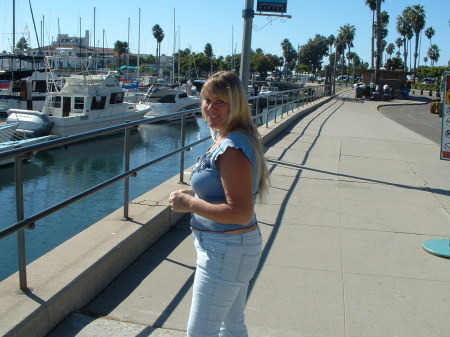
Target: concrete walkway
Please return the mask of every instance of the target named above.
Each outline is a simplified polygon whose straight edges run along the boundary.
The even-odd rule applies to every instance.
[[[246,314],[250,337],[450,337],[450,261],[429,254],[420,247],[426,239],[449,237],[450,231],[450,162],[439,160],[439,146],[382,115],[376,108],[381,102],[355,101],[342,95],[335,98],[290,127],[268,144],[266,155],[271,174],[271,185],[266,201],[257,205],[257,213],[265,245],[260,265],[250,291]],[[49,337],[76,336],[116,336],[185,336],[196,257],[185,217],[84,309],[71,314]]]

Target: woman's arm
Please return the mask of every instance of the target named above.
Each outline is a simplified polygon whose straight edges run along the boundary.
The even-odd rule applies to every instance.
[[[169,199],[172,205],[173,211],[186,212],[192,212],[217,222],[223,223],[247,225],[253,215],[252,176],[252,168],[250,163],[241,150],[229,148],[217,159],[216,163],[220,171],[222,183],[225,193],[225,202],[213,203],[194,197],[183,190],[172,192]]]

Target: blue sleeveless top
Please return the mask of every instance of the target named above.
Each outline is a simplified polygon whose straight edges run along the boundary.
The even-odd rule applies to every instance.
[[[255,203],[259,185],[260,175],[257,168],[255,154],[253,149],[244,134],[238,132],[234,132],[227,135],[217,147],[210,152],[207,152],[198,158],[191,174],[191,178],[190,183],[196,197],[208,201],[226,201],[225,194],[221,181],[220,172],[216,164],[218,157],[224,153],[229,147],[241,150],[245,156],[250,161],[252,168],[252,181],[253,203]],[[244,228],[253,225],[256,221],[255,212],[250,222],[245,226],[238,224],[226,224],[213,221],[192,212],[191,226],[197,229],[202,230],[221,232]]]

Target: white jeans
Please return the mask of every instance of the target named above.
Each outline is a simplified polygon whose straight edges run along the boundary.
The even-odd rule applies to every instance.
[[[244,314],[248,285],[257,268],[261,254],[262,246],[261,236],[258,228],[254,231],[238,234],[219,234],[197,231],[193,231],[194,243],[197,253],[197,265],[193,288],[193,296],[187,331],[188,337],[208,337],[212,336],[243,337],[248,336],[244,318]]]

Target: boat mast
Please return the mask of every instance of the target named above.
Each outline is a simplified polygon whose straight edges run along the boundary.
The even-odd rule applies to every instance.
[[[128,81],[128,75],[129,59],[129,53],[130,47],[129,43],[130,27],[130,18],[128,18],[128,40],[127,44],[128,44],[127,50],[127,54],[126,71],[126,78]]]
[[[174,10],[174,18],[173,22],[174,40],[173,48],[172,67],[172,79],[174,83],[175,81],[175,53],[176,37],[175,20],[175,7]]]
[[[94,41],[94,52],[95,66],[95,70],[97,70],[97,64],[96,47],[96,41],[95,43],[96,36],[95,32],[96,28],[96,7],[94,7],[94,29],[93,33]]]
[[[41,56],[41,48],[38,35],[37,33],[35,21],[33,12],[31,4],[31,0],[29,0],[29,5],[32,17],[35,33],[38,46],[39,53]],[[14,37],[14,34],[13,35]]]
[[[180,67],[181,59],[180,50],[181,52],[180,43],[180,38],[181,34],[180,30],[180,26],[178,26],[178,83],[180,83]]]
[[[137,68],[136,79],[139,79],[139,75],[140,59],[140,33],[141,15],[141,10],[139,7],[139,13],[138,30],[138,45],[137,62]]]
[[[12,52],[14,55],[15,49],[15,0],[13,0],[13,35],[12,40],[13,38]]]

